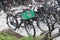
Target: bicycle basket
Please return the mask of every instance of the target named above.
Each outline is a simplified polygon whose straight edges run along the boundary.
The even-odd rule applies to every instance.
[[[30,10],[31,11],[27,11],[21,14],[21,18],[24,20],[29,19],[35,17],[34,11]]]

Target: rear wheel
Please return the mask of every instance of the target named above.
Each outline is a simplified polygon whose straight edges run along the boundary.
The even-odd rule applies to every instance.
[[[14,30],[18,25],[17,19],[12,15],[10,14],[8,14],[6,18],[7,20],[7,25],[8,25],[10,29]]]

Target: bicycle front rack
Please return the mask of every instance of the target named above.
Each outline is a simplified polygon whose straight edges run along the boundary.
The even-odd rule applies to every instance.
[[[34,11],[32,10],[28,10],[30,11],[27,11],[23,13],[20,15],[23,20],[31,19],[31,18],[35,17]]]

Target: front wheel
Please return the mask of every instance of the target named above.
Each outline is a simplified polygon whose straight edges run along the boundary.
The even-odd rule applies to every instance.
[[[25,27],[27,34],[34,37],[36,34],[35,28],[33,24],[29,25],[31,24],[25,24]]]

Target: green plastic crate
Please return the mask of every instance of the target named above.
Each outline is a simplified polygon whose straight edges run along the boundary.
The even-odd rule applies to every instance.
[[[29,19],[35,17],[34,11],[32,10],[28,11],[27,11],[21,14],[21,18],[24,20]]]

